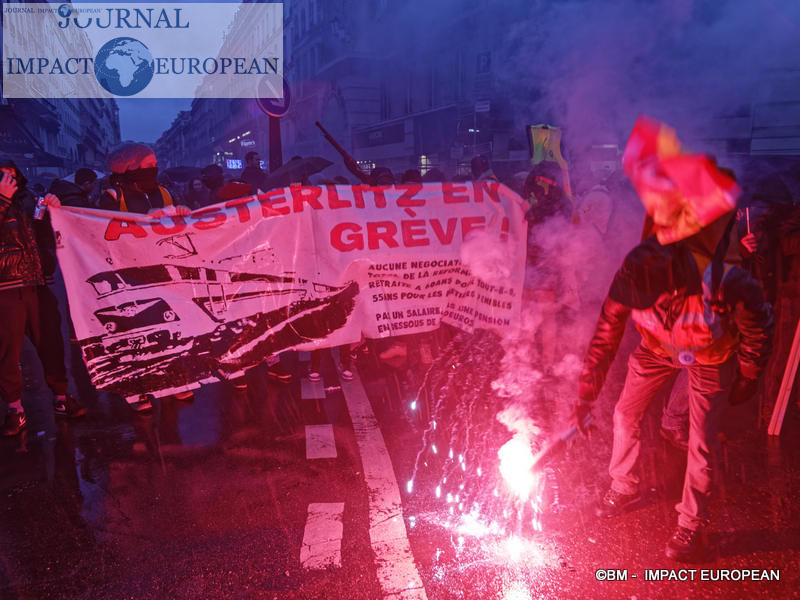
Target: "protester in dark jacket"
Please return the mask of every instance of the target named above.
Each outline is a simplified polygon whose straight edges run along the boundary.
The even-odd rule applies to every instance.
[[[187,206],[193,210],[209,205],[209,190],[204,186],[203,181],[199,178],[193,178],[188,182],[185,197],[185,202]]]
[[[251,185],[251,193],[255,194],[259,189],[263,190],[266,173],[260,168],[261,158],[257,152],[251,151],[246,154],[245,159],[245,167],[240,175],[239,180]]]
[[[772,208],[770,218],[756,229],[753,251],[759,259],[766,253],[766,260],[759,261],[757,275],[768,272],[769,278],[762,283],[766,293],[774,296],[773,307],[776,323],[774,349],[764,375],[759,414],[761,426],[765,426],[770,423],[783,382],[800,316],[800,204],[784,203]],[[800,372],[790,384],[790,392],[796,401],[800,397]]]
[[[112,173],[110,180],[111,186],[100,195],[99,204],[100,209],[146,214],[169,207],[175,204],[169,191],[158,183],[158,163],[154,151],[143,143],[125,142],[112,151],[108,159],[108,166]]]
[[[0,222],[3,226],[0,230],[0,290],[20,288],[38,285],[44,282],[30,215],[26,213],[25,201],[30,198],[25,188],[27,181],[13,161],[4,156],[0,160],[0,170],[2,174],[2,182],[0,186]]]
[[[22,403],[23,381],[19,362],[24,338],[26,334],[39,351],[42,344],[38,290],[45,282],[31,216],[34,200],[32,196],[26,189],[26,179],[11,158],[1,157],[0,165],[0,398],[9,406],[0,433],[5,436],[18,435],[27,424]],[[47,364],[43,364],[47,380],[54,392],[61,392],[56,400],[56,412],[59,413],[59,401],[63,402],[66,389],[66,380],[62,362],[60,376],[52,373]],[[54,382],[64,386],[58,390],[53,387]],[[57,201],[54,196],[48,195],[46,200]]]
[[[630,252],[613,280],[585,359],[579,385],[579,400],[575,409],[576,422],[583,423],[601,389],[621,341],[628,317],[632,315],[643,341],[630,357],[625,385],[614,411],[614,441],[609,472],[612,478],[611,487],[596,508],[598,517],[615,517],[638,500],[638,477],[635,472],[640,446],[640,423],[648,406],[681,367],[688,370],[690,415],[688,454],[682,501],[676,506],[679,526],[666,547],[667,556],[676,560],[690,562],[702,559],[705,551],[703,537],[712,490],[713,452],[717,449],[720,417],[727,403],[743,403],[755,394],[758,378],[770,353],[773,327],[771,311],[757,282],[746,271],[723,262],[727,251],[732,215],[730,211],[688,239],[664,246],[651,236]]]
[[[208,189],[207,201],[207,205],[214,204],[220,202],[219,191],[223,186],[225,182],[223,168],[215,164],[211,164],[204,167],[201,171],[201,178],[203,185]]]
[[[569,212],[563,208],[567,203],[565,194],[558,182],[550,179],[544,188],[539,183],[540,169],[534,168],[527,178],[525,185],[526,197],[530,197],[531,207],[526,214],[529,225],[527,244],[527,267],[524,285],[526,298],[531,302],[531,308],[541,315],[541,323],[534,336],[534,344],[543,372],[551,372],[567,351],[566,338],[558,332],[575,321],[579,307],[578,287],[575,275],[577,270],[568,271],[563,268],[563,246],[554,247],[554,231],[563,232],[559,237],[570,238],[570,230],[576,228],[568,222]]]
[[[773,174],[761,178],[753,187],[749,194],[747,207],[739,213],[746,213],[740,220],[740,231],[743,250],[744,265],[761,285],[767,300],[775,305],[779,275],[777,271],[781,250],[778,241],[780,227],[792,206],[792,194],[779,175]]]
[[[76,171],[72,177],[73,181],[66,179],[58,179],[53,182],[50,187],[50,193],[58,197],[62,205],[66,206],[86,208],[93,208],[90,197],[97,180],[97,175],[92,169],[82,168]]]
[[[523,199],[529,203],[529,207],[526,213],[526,218],[531,225],[540,223],[553,216],[558,215],[569,218],[572,212],[572,206],[561,184],[562,175],[560,169],[554,162],[543,162],[533,167],[527,177],[523,187]]]

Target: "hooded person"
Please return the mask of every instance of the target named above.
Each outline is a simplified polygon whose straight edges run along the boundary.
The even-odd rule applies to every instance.
[[[41,289],[52,294],[46,286],[38,245],[31,216],[35,200],[26,188],[27,180],[10,157],[0,157],[0,399],[8,405],[0,431],[3,436],[18,435],[26,425],[26,416],[21,402],[23,387],[20,359],[24,337],[28,336],[42,359],[46,381],[55,395],[54,408],[57,415],[80,416],[86,412],[72,399],[71,405],[67,400],[66,391],[67,383],[63,360],[63,340],[61,340],[61,366],[46,359],[44,351],[55,341],[50,338],[43,340],[39,298]],[[47,195],[46,200],[58,201],[53,195]]]
[[[108,158],[108,166],[112,174],[110,180],[111,186],[102,193],[98,203],[101,209],[146,214],[173,206],[173,198],[167,189],[159,184],[158,162],[154,151],[146,143],[126,142],[112,150]]]
[[[746,268],[761,284],[767,299],[774,305],[776,301],[777,285],[780,275],[778,268],[780,260],[780,249],[778,241],[780,228],[790,213],[793,203],[792,194],[779,174],[770,174],[759,179],[747,195],[747,205],[744,210],[744,216],[740,218],[739,231],[741,236],[742,252]]]
[[[571,203],[561,184],[562,173],[559,167],[554,162],[543,162],[534,166],[529,173],[523,186],[523,198],[530,204],[525,216],[531,225],[540,223],[553,216],[560,215],[568,219],[572,212]]]
[[[739,210],[739,229],[745,268],[759,281],[768,301],[772,304],[776,323],[772,356],[764,374],[760,400],[759,420],[762,425],[770,424],[775,408],[775,403],[780,394],[788,370],[789,360],[800,313],[800,204],[793,203],[792,192],[784,180],[785,174],[772,173],[761,177],[749,191],[747,210]],[[800,398],[800,386],[796,382],[793,386],[793,399]],[[800,402],[790,402],[790,407],[794,404],[800,407]]]
[[[27,189],[27,180],[15,163],[10,157],[2,156],[0,160],[0,291],[38,286],[44,283],[44,278],[31,216],[35,201],[32,195]]]
[[[649,404],[672,382],[680,368],[687,371],[689,383],[689,432],[687,462],[681,502],[677,504],[678,526],[666,547],[667,557],[684,562],[702,561],[706,554],[704,535],[709,519],[709,504],[713,489],[714,453],[718,450],[720,419],[727,404],[740,404],[755,395],[758,378],[770,354],[773,325],[771,310],[757,282],[746,271],[726,261],[734,211],[727,204],[718,217],[692,234],[674,234],[683,223],[677,219],[674,226],[663,222],[626,256],[610,287],[586,355],[580,379],[574,419],[582,428],[602,387],[621,341],[629,315],[641,336],[640,346],[630,355],[625,385],[614,410],[613,427],[614,440],[609,468],[611,486],[594,510],[598,517],[615,517],[639,502],[639,479],[636,470],[641,443],[641,421]],[[727,189],[736,190],[735,182],[719,179]],[[653,205],[647,211],[659,209]]]
[[[580,307],[578,269],[563,269],[564,255],[574,255],[574,250],[568,247],[570,242],[575,239],[573,233],[574,225],[569,222],[570,211],[566,209],[568,202],[559,182],[559,175],[551,171],[548,163],[539,163],[527,174],[523,189],[523,198],[529,202],[525,216],[529,226],[527,241],[527,266],[524,284],[524,292],[532,313],[541,321],[533,337],[534,344],[543,372],[550,374],[567,351],[568,340],[560,333],[566,325],[573,326]]]
[[[90,196],[95,186],[97,179],[97,174],[94,170],[87,168],[80,168],[68,178],[54,180],[50,187],[49,192],[58,197],[62,205],[67,206],[86,208],[93,208]]]
[[[27,195],[25,178],[12,159],[0,156],[0,398],[7,406],[0,432],[4,436],[18,435],[26,425],[26,417],[22,402],[23,383],[20,365],[20,357],[25,335],[33,339],[39,338],[38,300],[36,288],[44,283],[41,265],[31,219],[24,205]]]

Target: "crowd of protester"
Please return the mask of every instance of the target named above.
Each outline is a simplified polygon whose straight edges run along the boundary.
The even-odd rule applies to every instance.
[[[570,186],[566,169],[553,162],[542,162],[504,182],[521,196],[529,229],[523,310],[535,310],[539,319],[533,342],[541,370],[548,376],[568,353],[580,354],[591,339],[579,387],[575,416],[580,426],[596,399],[621,340],[628,314],[633,310],[638,325],[651,304],[638,306],[642,297],[693,289],[684,268],[692,256],[701,277],[718,262],[738,269],[720,285],[720,304],[727,303],[728,317],[719,326],[730,329],[732,341],[725,351],[725,360],[707,367],[703,386],[691,375],[695,356],[683,369],[663,356],[658,335],[643,334],[643,345],[631,355],[631,371],[614,416],[614,449],[610,470],[613,484],[596,509],[599,516],[615,516],[638,499],[637,480],[631,473],[638,454],[638,424],[658,381],[664,408],[661,436],[690,455],[678,529],[668,545],[667,555],[682,561],[698,549],[710,487],[708,453],[717,430],[710,413],[709,387],[732,389],[731,403],[759,397],[762,426],[778,394],[800,312],[800,205],[779,173],[766,173],[754,182],[741,182],[744,192],[731,225],[704,228],[701,233],[666,253],[645,228],[640,237],[643,213],[631,185],[616,170],[584,171]],[[78,418],[87,412],[79,400],[68,394],[61,324],[64,317],[72,330],[69,314],[62,315],[52,286],[57,264],[54,238],[47,214],[41,219],[41,207],[59,205],[158,215],[171,212],[184,215],[199,208],[290,184],[311,185],[313,175],[301,157],[293,157],[279,178],[263,170],[259,153],[248,152],[242,172],[227,176],[219,164],[185,170],[181,181],[160,170],[155,152],[145,144],[128,142],[115,149],[108,157],[108,176],[84,167],[48,186],[28,189],[25,175],[10,156],[0,158],[0,395],[7,407],[1,430],[3,436],[16,436],[26,427],[20,359],[24,336],[30,339],[41,362],[56,416]],[[335,349],[340,375],[345,380],[353,379],[352,360],[365,352],[389,366],[406,365],[411,346],[419,357],[441,346],[428,338],[445,335],[439,332],[371,340]],[[347,159],[345,163],[357,181],[374,186],[446,181],[443,171],[409,169],[398,175],[380,165],[367,173]],[[451,179],[500,181],[487,157],[477,155],[470,164],[471,175],[455,175]],[[271,377],[286,383],[299,375],[286,370],[280,356],[264,357]],[[314,351],[304,375],[312,382],[319,382],[322,351]],[[312,183],[350,185],[348,178],[317,175]],[[143,394],[131,407],[143,413],[152,409],[152,397]],[[228,382],[240,391],[247,388],[245,373]],[[191,401],[192,391],[174,395],[174,400]],[[682,370],[690,371],[689,383],[676,378]],[[738,351],[739,372],[729,366]],[[693,412],[705,406],[701,425]],[[568,244],[578,238],[582,254]],[[772,310],[776,324],[772,352]],[[581,333],[563,336],[566,327]],[[591,330],[597,315],[601,315],[593,336]],[[641,242],[623,261],[626,250]]]
[[[552,368],[568,349],[558,345],[563,336],[549,330],[577,320],[577,314],[598,314],[609,278],[628,244],[642,214],[632,189],[617,170],[586,170],[575,180],[576,194],[564,180],[569,174],[553,162],[543,162],[504,181],[523,197],[530,234],[527,255],[526,299],[546,313],[536,337],[544,364]],[[108,176],[85,167],[50,184],[47,198],[57,197],[61,205],[155,214],[171,206],[181,214],[215,203],[272,189],[258,152],[248,152],[242,173],[227,174],[218,164],[183,171],[183,181],[175,181],[167,171],[160,171],[154,150],[141,143],[123,143],[108,156]],[[745,186],[744,209],[737,213],[735,257],[762,285],[767,299],[776,310],[777,328],[776,351],[762,382],[762,401],[765,413],[777,393],[798,314],[797,275],[800,213],[789,189],[777,173]],[[3,289],[19,288],[14,293],[23,305],[29,287],[36,290],[38,319],[26,325],[28,335],[37,347],[60,412],[72,417],[86,412],[66,391],[60,328],[61,317],[50,285],[57,265],[49,218],[31,222],[36,197],[45,190],[27,190],[24,175],[8,156],[3,162],[5,187],[1,191],[9,212],[20,211],[19,225],[33,234],[31,244],[37,248],[42,280],[32,275],[29,284],[2,282]],[[596,249],[590,264],[575,264],[574,274],[563,271],[563,258],[555,260],[548,234],[570,237],[570,228]],[[398,176],[380,165],[367,174],[352,164],[355,179],[374,185],[447,180],[444,173],[436,168],[426,170],[409,169]],[[673,415],[670,422],[665,409],[665,437],[685,448],[687,428],[675,426],[686,415],[685,394],[673,392]],[[382,360],[391,362],[404,357],[415,336],[400,336],[369,345]],[[25,425],[16,384],[3,384],[3,399],[17,411],[16,426],[13,410],[9,412],[3,429],[14,435]],[[499,180],[486,156],[475,156],[470,165],[470,175],[454,175],[452,180]],[[271,375],[284,382],[292,379],[277,357],[269,357]],[[327,178],[320,174],[313,183],[351,184],[347,177]],[[299,169],[292,177],[292,183],[310,184],[310,175]],[[15,351],[9,351],[3,370],[15,373]],[[348,377],[351,349],[343,347],[339,351]],[[310,379],[319,379],[319,353],[310,364]],[[20,335],[7,336],[12,347],[20,346]],[[149,398],[133,407],[148,411]]]

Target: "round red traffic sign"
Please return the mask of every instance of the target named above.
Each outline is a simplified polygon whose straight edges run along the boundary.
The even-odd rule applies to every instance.
[[[285,116],[289,109],[291,98],[291,91],[288,82],[283,78],[277,75],[264,75],[259,81],[257,91],[256,102],[259,108],[268,115],[278,118]],[[279,98],[280,91],[277,87],[282,83],[282,98]]]

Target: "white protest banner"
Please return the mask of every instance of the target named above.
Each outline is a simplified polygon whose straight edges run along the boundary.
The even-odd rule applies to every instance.
[[[52,209],[58,256],[66,284],[74,327],[94,385],[130,398],[146,393],[161,396],[196,387],[201,383],[233,378],[273,354],[289,349],[308,350],[355,342],[363,335],[374,338],[431,331],[444,322],[469,331],[475,328],[509,329],[518,318],[521,302],[527,229],[520,197],[496,181],[382,186],[292,186],[199,209],[188,215],[156,218],[145,215],[75,208]]]

